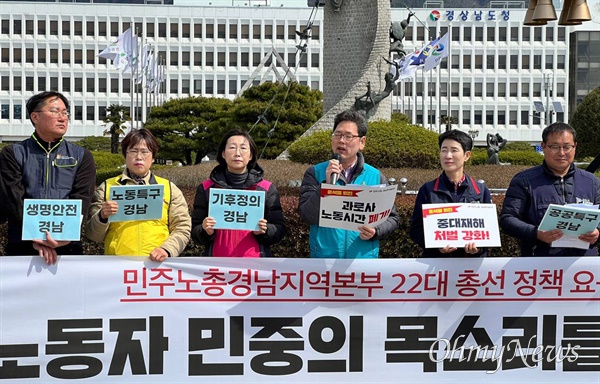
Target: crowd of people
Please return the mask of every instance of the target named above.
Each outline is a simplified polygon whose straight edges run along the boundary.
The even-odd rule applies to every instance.
[[[287,230],[278,192],[274,184],[264,178],[264,171],[258,163],[258,149],[251,136],[243,130],[235,129],[225,134],[217,150],[217,164],[208,178],[198,185],[191,214],[181,190],[167,179],[154,175],[150,169],[159,151],[157,139],[146,129],[132,129],[122,141],[121,148],[126,163],[122,175],[108,179],[96,187],[96,171],[92,152],[64,139],[69,123],[69,102],[63,94],[50,91],[35,95],[27,103],[27,111],[34,128],[32,136],[22,142],[6,146],[0,153],[0,200],[6,205],[0,216],[0,222],[8,221],[7,255],[40,255],[49,264],[55,264],[58,256],[83,254],[81,241],[54,240],[48,231],[42,240],[22,240],[24,199],[76,199],[82,202],[84,234],[91,240],[104,243],[106,255],[144,256],[158,262],[181,255],[190,240],[205,246],[205,256],[234,257],[273,257],[270,247],[284,237]],[[564,235],[560,229],[545,231],[538,228],[549,205],[581,204],[597,208],[600,203],[600,179],[591,173],[579,169],[574,164],[577,142],[576,131],[566,123],[554,123],[545,128],[542,134],[543,163],[514,176],[507,191],[499,220],[500,228],[520,241],[521,256],[570,256],[597,255],[598,228],[578,237],[589,245],[588,249],[552,247],[552,243]],[[298,210],[301,218],[310,226],[310,258],[378,258],[380,241],[398,228],[400,216],[393,205],[386,219],[377,225],[362,224],[355,230],[319,226],[323,184],[385,186],[388,181],[381,171],[367,163],[362,152],[366,144],[368,125],[364,115],[351,109],[338,114],[335,119],[331,139],[332,159],[309,167],[302,180]],[[459,130],[451,130],[439,135],[441,175],[419,189],[410,226],[410,238],[423,249],[422,257],[485,257],[489,251],[473,240],[459,249],[450,245],[439,248],[425,248],[422,205],[441,203],[492,203],[490,191],[464,172],[464,164],[470,159],[473,142],[469,135]],[[265,192],[264,211],[253,230],[224,228],[210,215],[211,189],[223,189]],[[162,185],[164,193],[160,218],[111,222],[110,217],[118,212],[119,202],[110,199],[111,187],[133,185]]]

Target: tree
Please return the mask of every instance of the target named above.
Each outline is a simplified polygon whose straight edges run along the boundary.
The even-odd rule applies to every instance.
[[[218,98],[193,97],[178,99],[172,99],[157,107],[151,109],[148,120],[144,126],[152,132],[159,142],[161,157],[179,161],[185,165],[199,164],[202,158],[216,149],[228,124],[228,110],[232,104],[230,100]]]
[[[103,122],[110,127],[103,132],[104,135],[110,135],[111,143],[111,153],[119,153],[118,149],[119,145],[119,137],[124,134],[127,127],[125,123],[131,120],[129,113],[129,109],[121,105],[111,104],[106,110],[107,114],[103,121]]]
[[[458,120],[456,117],[452,116],[445,115],[440,117],[441,124],[447,125],[446,126],[446,131],[450,131],[452,128],[452,124],[458,124]]]
[[[278,83],[266,82],[260,85],[251,87],[243,93],[241,97],[234,100],[230,113],[229,127],[237,126],[243,129],[249,130],[259,149],[259,154],[264,151],[263,158],[275,158],[280,154],[300,136],[312,126],[322,115],[322,93],[317,90],[312,90],[308,87],[294,82],[284,84]]]
[[[572,116],[570,124],[574,127],[577,133],[577,151],[576,153],[578,158],[589,157],[593,157],[598,155],[600,150],[600,86],[589,93],[577,108]]]

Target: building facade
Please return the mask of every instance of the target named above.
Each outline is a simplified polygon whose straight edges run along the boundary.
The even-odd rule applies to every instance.
[[[36,93],[50,89],[63,92],[71,102],[72,121],[68,136],[75,139],[101,135],[106,128],[102,122],[106,107],[112,104],[132,105],[132,82],[98,54],[131,26],[149,44],[154,45],[166,64],[166,79],[160,99],[187,97],[191,95],[234,98],[250,78],[255,82],[292,78],[314,89],[323,89],[322,38],[324,31],[322,9],[315,12],[311,37],[303,55],[296,46],[301,42],[295,31],[302,31],[313,15],[310,7],[292,7],[276,2],[232,1],[231,5],[217,6],[206,0],[192,6],[176,2],[146,0],[139,4],[105,4],[107,0],[82,3],[59,2],[36,3],[21,1],[0,1],[0,141],[16,141],[28,137],[33,129],[24,109],[27,99]],[[577,27],[562,27],[553,21],[542,27],[522,26],[525,8],[471,9],[415,8],[416,18],[412,18],[403,45],[408,52],[447,32],[451,35],[450,57],[442,61],[440,67],[399,84],[393,96],[383,101],[391,103],[392,109],[406,113],[417,123],[435,131],[441,131],[440,116],[449,115],[458,119],[456,127],[476,135],[476,143],[483,144],[487,133],[499,133],[510,141],[539,142],[546,121],[566,121],[576,104],[600,83],[600,31],[596,19]],[[556,106],[551,113],[537,112],[533,101]],[[401,9],[391,9],[392,21],[405,19],[409,11]],[[290,69],[287,73],[274,56],[262,59],[276,52]]]

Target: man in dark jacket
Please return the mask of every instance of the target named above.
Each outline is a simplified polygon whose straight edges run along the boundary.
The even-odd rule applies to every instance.
[[[564,205],[572,203],[594,205],[600,204],[600,180],[593,174],[578,168],[573,164],[577,142],[576,132],[570,125],[557,122],[545,128],[542,134],[542,145],[544,160],[542,165],[518,173],[512,180],[507,191],[500,217],[500,225],[506,233],[520,240],[521,256],[572,256],[597,255],[598,228],[591,232],[581,235],[579,239],[590,244],[588,249],[551,247],[551,243],[563,237],[562,230],[539,231],[538,227],[549,205],[554,204]]]
[[[472,139],[467,133],[455,129],[447,131],[440,135],[438,139],[440,150],[440,161],[443,171],[438,178],[425,184],[419,189],[411,221],[410,234],[411,239],[423,249],[422,257],[459,257],[472,256],[483,257],[487,255],[487,249],[478,248],[475,242],[468,243],[462,250],[448,245],[443,248],[425,248],[422,207],[423,204],[459,203],[491,203],[491,194],[487,187],[483,184],[478,183],[464,172],[464,164],[471,157]]]
[[[96,173],[94,160],[90,151],[66,141],[63,137],[66,133],[69,122],[69,103],[65,96],[57,92],[50,91],[41,93],[30,98],[27,103],[27,111],[35,130],[31,137],[21,142],[7,146],[0,153],[0,199],[3,203],[8,221],[8,234],[7,255],[38,255],[44,258],[48,264],[55,264],[58,255],[83,253],[81,242],[56,241],[48,234],[46,240],[23,241],[22,234],[24,199],[82,199],[82,215],[86,214],[94,193]]]

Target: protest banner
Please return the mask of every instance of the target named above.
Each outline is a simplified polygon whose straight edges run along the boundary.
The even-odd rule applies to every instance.
[[[448,203],[442,204],[426,204],[422,205],[424,234],[426,248],[443,248],[447,246],[462,248],[468,243],[475,242],[478,247],[497,247],[501,246],[500,236],[496,208],[496,204]]]
[[[135,221],[140,220],[154,220],[162,218],[162,211],[164,196],[164,185],[158,184],[152,185],[136,185],[110,186],[109,199],[118,203],[118,209],[117,213],[108,217],[109,222]]]
[[[61,199],[24,199],[22,235],[22,240],[46,240],[46,233],[47,231],[54,240],[67,241],[80,241],[82,216],[81,200]]]
[[[374,227],[386,220],[391,212],[395,199],[397,189],[397,185],[385,186],[378,186],[350,185],[342,186],[330,184],[321,184],[321,190],[319,226],[323,227],[337,228],[355,231],[362,225],[367,225]]]
[[[563,247],[585,249],[589,249],[590,243],[578,239],[579,235],[594,231],[600,223],[600,212],[597,206],[594,208],[585,208],[580,205],[576,206],[572,205],[562,205],[550,204],[543,217],[537,230],[546,231],[560,229],[563,233],[563,237],[551,243],[551,247]]]
[[[238,258],[171,258],[161,264],[144,259],[109,256],[61,256],[56,265],[47,265],[41,257],[0,257],[0,380],[4,383],[50,383],[79,380],[91,383],[193,383],[205,381],[224,383],[390,383],[399,381],[410,383],[559,383],[598,384],[600,376],[600,305],[600,263],[598,258],[554,257],[550,266],[546,258],[410,259],[357,260],[268,258],[253,260]]]
[[[210,192],[209,215],[215,219],[216,223],[214,229],[255,230],[259,230],[258,221],[264,217],[265,197],[265,191],[245,190],[211,188]]]

